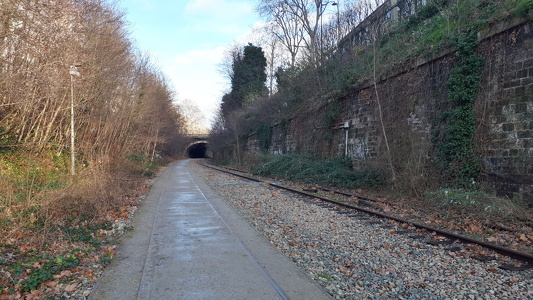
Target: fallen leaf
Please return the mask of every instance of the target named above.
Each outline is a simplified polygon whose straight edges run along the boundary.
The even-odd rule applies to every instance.
[[[58,282],[53,280],[49,280],[42,283],[45,286],[52,288],[56,287],[58,283],[56,283]]]
[[[345,275],[349,275],[350,272],[348,268],[341,266],[339,266],[339,270],[345,274]]]
[[[65,291],[68,292],[72,292],[77,290],[77,283],[72,283],[74,284],[67,284],[65,287]]]
[[[480,231],[481,229],[481,227],[477,225],[474,224],[470,224],[469,228],[471,232],[476,233]]]
[[[528,239],[525,234],[521,234],[519,238],[520,241],[525,241],[523,242],[528,241]]]

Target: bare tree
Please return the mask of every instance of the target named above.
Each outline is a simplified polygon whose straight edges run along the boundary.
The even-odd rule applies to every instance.
[[[137,54],[128,37],[123,16],[115,7],[101,0],[45,0],[41,1],[25,0],[5,0],[0,4],[0,46],[3,50],[0,58],[0,147],[24,146],[36,152],[53,147],[59,155],[71,147],[68,139],[75,134],[79,151],[87,161],[109,161],[115,158],[123,157],[124,153],[139,151],[135,140],[139,138],[134,124],[145,117],[138,112],[152,113],[144,106],[165,107],[156,114],[164,116],[148,136],[152,137],[170,122],[166,117],[179,118],[174,112],[166,113],[173,96],[163,78]],[[139,100],[142,88],[150,90],[151,85],[157,91],[149,101]],[[72,78],[68,68],[78,64],[81,77]],[[75,125],[70,118],[70,112],[74,113]],[[173,124],[179,127],[177,119]],[[159,141],[165,140],[158,136]],[[151,76],[151,80],[144,80]],[[143,81],[149,85],[142,85]]]
[[[183,116],[185,123],[185,129],[188,134],[200,134],[207,133],[208,129],[202,125],[202,122],[205,118],[205,116],[200,109],[192,100],[188,99],[182,99],[176,104]]]
[[[301,43],[303,42],[307,51],[309,61],[313,64],[317,65],[320,57],[321,46],[319,38],[320,34],[321,19],[329,2],[325,2],[321,0],[261,0],[258,5],[257,10],[270,21],[274,22],[279,27],[280,31],[279,37],[282,39],[284,45],[291,54],[293,65]]]
[[[270,98],[275,92],[275,87],[276,73],[279,68],[287,65],[287,55],[286,46],[283,45],[283,42],[277,34],[276,31],[278,29],[275,24],[270,22],[265,24],[265,25],[255,29],[253,34],[255,43],[261,46],[264,51],[267,62],[267,80]],[[290,65],[294,66],[296,58],[291,52]],[[294,53],[295,56],[298,53]]]
[[[388,137],[388,133],[384,119],[382,101],[378,86],[379,77],[378,74],[379,70],[384,66],[380,65],[379,48],[379,42],[386,25],[385,20],[376,19],[368,24],[366,37],[365,37],[370,45],[373,56],[372,63],[372,76],[377,108],[378,110],[378,116],[386,150],[386,155],[389,166],[392,181],[396,181],[396,171],[393,162],[392,153]],[[365,17],[370,15],[382,2],[377,2],[381,0],[374,0],[372,1],[367,1],[360,4],[359,8]]]

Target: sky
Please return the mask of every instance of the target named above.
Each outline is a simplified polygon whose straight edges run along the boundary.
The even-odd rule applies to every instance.
[[[160,68],[169,80],[172,87],[177,94],[178,100],[189,99],[199,107],[205,116],[204,125],[209,125],[217,110],[222,96],[229,89],[229,82],[219,71],[225,50],[236,40],[246,44],[245,38],[250,32],[253,25],[261,21],[254,9],[254,0],[120,0],[118,4],[129,24],[130,34],[136,45],[142,51],[149,54],[153,63]]]

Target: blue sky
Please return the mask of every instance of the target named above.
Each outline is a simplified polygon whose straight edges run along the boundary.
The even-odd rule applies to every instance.
[[[218,107],[220,99],[227,88],[227,80],[220,74],[218,65],[222,62],[225,49],[234,41],[246,42],[243,38],[248,34],[254,24],[261,20],[254,10],[254,0],[120,0],[119,6],[126,14],[126,19],[130,24],[131,37],[136,41],[136,45],[144,52],[148,53],[155,64],[159,66],[166,75],[178,95],[178,99],[190,99],[200,107],[208,119],[212,118]]]

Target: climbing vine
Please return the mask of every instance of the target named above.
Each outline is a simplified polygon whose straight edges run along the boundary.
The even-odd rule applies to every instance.
[[[326,114],[324,120],[324,127],[325,129],[324,140],[329,141],[333,139],[335,122],[337,121],[337,119],[341,112],[341,106],[338,99],[333,99],[329,101],[328,102],[328,106]]]
[[[478,44],[476,34],[472,32],[460,34],[455,42],[456,55],[459,59],[452,69],[448,82],[448,99],[452,107],[441,115],[441,120],[445,124],[440,137],[440,141],[437,145],[438,159],[444,170],[445,175],[454,185],[467,186],[479,176],[481,168],[480,163],[475,154],[474,141],[476,129],[476,119],[474,113],[474,104],[477,96],[482,67],[484,62],[483,58],[474,52]]]
[[[259,145],[262,151],[267,152],[271,144],[272,136],[272,128],[269,124],[265,123],[262,123],[257,127],[256,132],[257,137]]]

